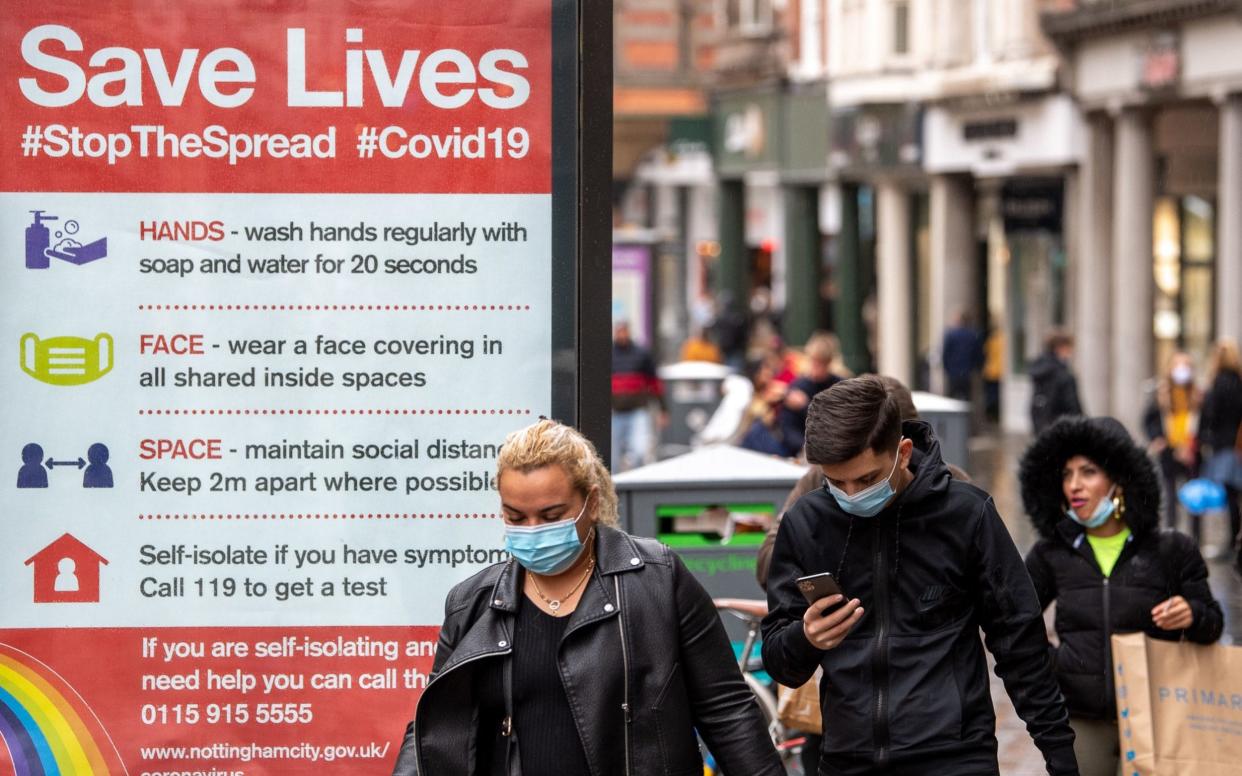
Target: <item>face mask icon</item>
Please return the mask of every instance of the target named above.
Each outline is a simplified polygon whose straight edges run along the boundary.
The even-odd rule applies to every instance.
[[[41,339],[35,333],[26,333],[21,338],[20,345],[22,370],[35,379],[51,385],[62,386],[80,385],[92,382],[107,374],[113,367],[113,338],[107,333],[100,333],[93,340],[77,337],[65,336]]]

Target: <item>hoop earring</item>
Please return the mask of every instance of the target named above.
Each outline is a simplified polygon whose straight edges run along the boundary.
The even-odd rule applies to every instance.
[[[1123,519],[1126,509],[1124,494],[1124,492],[1119,486],[1116,494],[1113,499],[1114,507],[1114,518],[1119,520]]]

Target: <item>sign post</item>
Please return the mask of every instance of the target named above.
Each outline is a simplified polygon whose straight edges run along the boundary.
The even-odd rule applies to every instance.
[[[445,593],[466,575],[503,558],[494,475],[496,452],[506,433],[545,414],[580,424],[607,450],[606,372],[587,364],[607,350],[607,120],[607,61],[610,21],[570,0],[469,4],[435,2],[258,4],[240,0],[104,3],[18,0],[0,22],[0,288],[0,448],[11,466],[0,489],[0,772],[298,774],[334,768],[357,774],[388,774],[417,696],[428,680]]]

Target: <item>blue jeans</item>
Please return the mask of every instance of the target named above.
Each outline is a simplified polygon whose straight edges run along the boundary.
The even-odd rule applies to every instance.
[[[626,411],[613,411],[611,426],[611,463],[613,472],[617,473],[653,462],[653,442],[651,413],[645,408]]]

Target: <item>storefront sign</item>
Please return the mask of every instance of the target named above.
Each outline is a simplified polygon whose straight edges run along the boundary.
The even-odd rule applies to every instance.
[[[432,664],[446,591],[469,574],[503,557],[494,476],[496,449],[508,431],[559,409],[552,400],[554,331],[574,310],[576,287],[555,269],[575,249],[573,226],[554,228],[554,213],[573,212],[576,178],[558,190],[554,170],[574,167],[576,128],[565,141],[552,117],[558,100],[573,115],[577,85],[554,78],[554,29],[573,71],[575,4],[546,0],[464,3],[306,3],[17,0],[0,19],[0,298],[0,448],[9,464],[0,493],[0,774],[387,774]]]
[[[928,109],[923,127],[925,146],[925,166],[930,173],[967,172],[982,176],[1011,176],[1025,169],[1053,168],[1076,164],[1081,157],[1084,133],[1081,113],[1069,95],[1054,95],[1040,98],[1019,100],[1001,109],[939,105]]]
[[[714,142],[717,169],[721,174],[735,175],[758,169],[773,169],[780,161],[780,92],[772,90],[727,95],[719,99],[714,116]]]
[[[800,89],[791,89],[784,97],[784,148],[781,173],[783,179],[818,183],[828,178],[829,130],[830,123],[825,84],[819,83]]]
[[[1000,117],[995,118],[967,121],[962,124],[962,136],[965,141],[972,142],[1002,139],[1015,137],[1018,132],[1018,119],[1014,117]]]
[[[1138,51],[1138,80],[1142,88],[1151,91],[1160,91],[1176,88],[1180,80],[1182,63],[1180,47],[1180,34],[1174,30],[1154,32]]]
[[[1056,179],[1017,179],[1006,183],[1002,190],[1001,213],[1006,232],[1037,231],[1060,233],[1063,227],[1063,182]]]
[[[622,244],[614,242],[612,253],[612,319],[614,323],[623,321],[629,324],[632,339],[644,347],[651,347],[653,340],[654,317],[652,313],[653,288],[652,281],[653,243],[642,244],[638,243]]]
[[[839,109],[833,113],[831,132],[832,151],[831,160],[833,166],[850,173],[917,171],[922,158],[922,110],[916,105],[873,105],[855,108]]]

